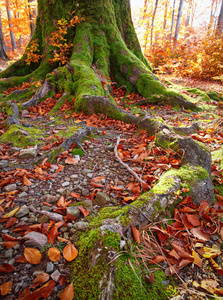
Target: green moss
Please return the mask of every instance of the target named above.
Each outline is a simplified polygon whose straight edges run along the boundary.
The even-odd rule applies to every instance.
[[[199,90],[201,89],[194,88],[190,88],[192,89],[187,89],[188,92],[194,94],[196,94],[200,96],[202,101],[209,102],[210,102],[211,99],[210,98],[206,92]]]
[[[107,230],[105,234],[104,234],[102,238],[103,244],[108,250],[119,251],[120,247],[120,241],[121,239],[119,234],[115,232],[111,232]]]
[[[11,125],[7,131],[0,137],[0,142],[5,143],[12,142],[14,146],[18,147],[22,147],[26,148],[28,146],[37,145],[35,144],[40,144],[40,141],[38,139],[42,134],[41,130],[33,128],[25,128],[21,126],[15,125]],[[28,134],[24,133],[27,132]]]
[[[215,163],[219,164],[221,170],[222,168],[223,170],[223,149],[219,149],[219,150],[214,151],[210,154],[212,154],[212,160],[216,162]]]
[[[79,155],[80,157],[84,156],[84,153],[82,149],[79,149],[75,148],[70,152],[74,155]]]
[[[176,294],[173,284],[173,280],[165,276],[164,271],[160,270],[154,272],[155,279],[153,283],[151,284],[145,281],[141,271],[136,265],[133,259],[131,259],[132,267],[133,265],[134,271],[127,260],[124,256],[121,256],[119,260],[114,264],[116,265],[115,280],[116,285],[112,299],[117,300],[121,299],[126,300],[134,299],[141,300],[149,299],[154,300],[162,299],[164,300]],[[162,282],[167,280],[171,281],[171,285],[165,286]]]

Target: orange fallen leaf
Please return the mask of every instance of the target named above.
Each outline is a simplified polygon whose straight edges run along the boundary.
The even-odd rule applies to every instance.
[[[37,300],[41,298],[47,299],[50,294],[55,286],[56,285],[54,280],[51,280],[45,284],[37,290],[32,293],[24,298],[24,300]]]
[[[65,199],[63,195],[59,198],[59,199],[57,203],[57,206],[63,206],[65,203]]]
[[[74,198],[78,198],[76,199],[80,198],[80,194],[73,192],[71,192],[71,196]]]
[[[89,211],[81,206],[78,206],[78,209],[83,213],[84,217],[88,216],[89,215]]]
[[[31,186],[32,184],[32,182],[25,176],[23,176],[23,184],[27,186]]]
[[[202,268],[202,260],[199,255],[198,253],[193,250],[192,251],[192,255],[194,259],[194,264],[195,264],[201,268]]]
[[[64,166],[59,164],[58,165],[58,169],[56,171],[57,173],[61,172],[64,168]]]
[[[7,248],[8,249],[12,248],[13,247],[19,243],[16,241],[5,241],[7,242],[3,242],[2,245],[2,246]]]
[[[77,164],[79,160],[78,158],[72,158],[68,155],[67,154],[67,159],[65,161],[66,164]]]
[[[27,260],[30,264],[39,264],[41,260],[42,255],[41,254],[39,250],[38,249],[30,248],[25,248],[24,251],[24,255]]]
[[[72,300],[74,297],[74,288],[73,283],[70,283],[66,288],[61,295],[61,298],[59,299],[64,300]]]
[[[63,250],[63,254],[64,258],[68,261],[72,261],[73,260],[77,257],[78,253],[78,250],[74,247],[72,243],[69,243]]]
[[[43,273],[41,274],[36,276],[36,277],[33,282],[30,286],[32,289],[35,289],[38,285],[43,284],[49,280],[49,274],[45,273]]]
[[[60,258],[60,250],[54,247],[50,248],[49,248],[47,253],[50,260],[54,262],[57,262]]]
[[[13,283],[11,282],[6,282],[0,286],[1,295],[3,296],[6,295],[11,291]]]
[[[138,230],[139,229],[136,229],[132,224],[131,227],[133,235],[134,241],[138,243],[139,245],[140,243],[140,234]]]

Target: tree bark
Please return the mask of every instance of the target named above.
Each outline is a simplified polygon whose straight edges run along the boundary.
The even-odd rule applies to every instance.
[[[216,36],[221,36],[223,32],[223,0],[222,0],[221,5],[220,13],[219,13],[217,25],[216,32]]]
[[[5,51],[4,42],[3,32],[2,29],[1,14],[1,7],[0,9],[0,58],[3,59],[9,59]]]
[[[11,22],[12,18],[11,12],[9,6],[9,2],[10,1],[6,0],[6,7],[8,19],[9,24],[10,36],[12,48],[12,51],[15,51],[16,47],[15,35],[14,34],[13,30],[13,26]]]
[[[156,0],[154,9],[152,17],[151,28],[150,43],[150,47],[152,47],[153,41],[153,35],[154,23],[157,10],[159,0]]]
[[[35,20],[37,13],[36,9],[33,9],[32,6],[32,2],[35,0],[28,0],[28,8],[29,12],[30,26],[30,37],[31,39],[34,33],[35,25]]]
[[[174,0],[173,3],[172,17],[171,21],[171,25],[170,40],[171,45],[172,43],[173,32],[174,24],[175,12],[175,8],[176,0]]]
[[[163,29],[165,30],[166,29],[167,19],[167,15],[168,9],[169,1],[167,0],[165,4],[164,16]]]
[[[178,39],[180,24],[182,13],[183,8],[184,0],[180,0],[178,12],[176,25],[175,30],[174,43],[176,44]]]

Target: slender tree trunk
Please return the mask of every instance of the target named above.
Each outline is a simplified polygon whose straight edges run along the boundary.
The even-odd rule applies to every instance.
[[[163,29],[165,30],[166,29],[167,21],[167,16],[168,10],[169,0],[167,0],[165,4],[164,16]]]
[[[174,44],[176,44],[178,39],[180,24],[182,14],[183,4],[184,4],[184,0],[180,0],[178,12],[176,24],[175,31],[174,40]]]
[[[151,26],[150,42],[150,46],[152,49],[153,39],[153,35],[154,23],[157,10],[159,0],[156,0],[154,9],[152,17]]]
[[[186,29],[185,38],[186,40],[189,36],[189,32],[188,31],[191,20],[192,9],[193,5],[193,0],[189,0],[188,6],[186,19],[185,24]]]
[[[223,32],[223,0],[222,0],[221,5],[220,12],[218,18],[217,26],[216,31],[216,36],[221,36]]]
[[[3,59],[9,59],[5,51],[4,42],[2,27],[1,14],[1,7],[0,10],[0,58]]]
[[[171,24],[170,40],[170,44],[172,44],[173,30],[174,26],[175,12],[175,8],[176,0],[174,0],[173,3],[172,17]]]
[[[13,26],[11,22],[12,18],[11,12],[9,6],[9,0],[6,0],[6,7],[8,19],[9,24],[10,36],[12,48],[12,52],[13,51],[16,49],[16,45],[15,36],[13,30]]]
[[[35,20],[37,13],[36,9],[32,7],[32,2],[35,0],[28,0],[28,8],[29,12],[30,26],[30,39],[33,36],[35,27]]]

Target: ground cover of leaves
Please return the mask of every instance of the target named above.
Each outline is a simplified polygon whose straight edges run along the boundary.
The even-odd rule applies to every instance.
[[[103,115],[86,116],[82,113],[78,114],[72,112],[70,104],[66,101],[56,116],[50,116],[49,113],[58,97],[54,99],[49,98],[34,108],[20,112],[20,122],[28,127],[40,128],[43,132],[39,139],[40,144],[30,148],[29,157],[22,155],[21,149],[10,143],[0,144],[1,167],[0,172],[0,249],[2,253],[0,260],[0,290],[4,299],[29,299],[29,297],[51,299],[73,299],[72,285],[69,281],[69,264],[78,254],[75,244],[78,238],[78,233],[87,230],[90,218],[95,216],[103,206],[122,206],[135,200],[143,191],[141,185],[127,169],[119,163],[115,156],[114,147],[119,136],[118,156],[147,183],[146,189],[150,189],[157,181],[162,173],[171,168],[180,167],[181,156],[169,149],[163,149],[155,145],[153,137],[149,137],[145,131],[138,132],[135,126],[110,119]],[[178,192],[188,211],[175,211],[174,219],[178,227],[155,228],[159,247],[163,246],[172,234],[181,242],[178,248],[162,250],[165,255],[154,250],[154,263],[161,262],[161,266],[167,270],[167,275],[176,274],[186,282],[191,280],[190,287],[194,287],[193,282],[197,282],[195,287],[214,294],[222,283],[222,222],[217,219],[222,212],[223,192],[221,187],[223,182],[221,170],[217,159],[213,164],[213,173],[218,207],[209,208],[209,232],[200,233],[199,228],[204,225],[203,216],[188,199],[184,200],[181,194],[186,194],[185,189]],[[134,93],[128,96],[122,90],[114,88],[113,94],[118,104],[135,114],[146,114],[154,118],[158,116],[171,126],[188,126],[196,120],[202,129],[190,136],[204,143],[212,150],[222,149],[223,135],[221,122],[223,110],[215,100],[209,103],[209,112],[192,112],[181,108],[180,112],[172,110],[171,106],[143,105],[139,107],[133,105],[143,99]],[[59,155],[56,161],[51,163],[46,159],[40,159],[47,151],[52,150],[62,143],[67,129],[72,126],[78,128],[85,125],[96,127],[96,131],[82,143],[83,150],[77,149],[73,144],[69,150]],[[192,248],[188,247],[183,257],[181,247],[185,247],[185,240],[182,241],[182,236],[187,238],[187,244],[206,243],[201,246],[212,250],[211,259],[217,261],[218,268],[208,264],[211,276],[205,277],[202,272],[206,259],[201,252],[193,256]],[[133,228],[135,241],[147,246],[150,228],[146,231],[142,231],[139,238],[137,230]],[[6,131],[5,126],[6,114],[0,113],[1,135]],[[187,267],[188,263],[196,271],[197,279]],[[129,108],[124,104],[127,97]],[[209,235],[204,242],[204,233]],[[209,278],[212,282],[201,282]],[[213,231],[213,223],[218,223]],[[142,255],[146,256],[146,246]],[[160,261],[156,261],[157,254],[159,257]],[[153,259],[147,255],[147,260]],[[197,95],[197,102],[201,101]],[[198,230],[201,236],[197,236]],[[172,217],[167,214],[166,218]],[[153,280],[149,277],[151,284]]]

